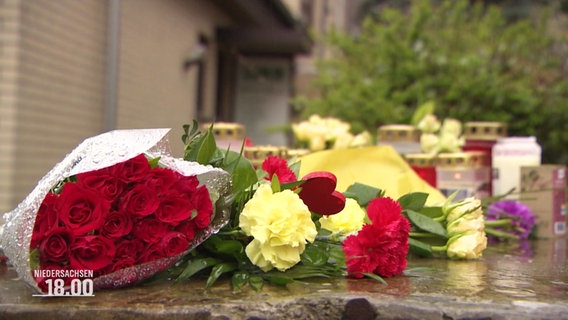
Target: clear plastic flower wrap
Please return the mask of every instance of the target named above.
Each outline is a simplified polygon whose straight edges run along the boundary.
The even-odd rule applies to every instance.
[[[95,288],[116,288],[134,284],[170,267],[182,257],[224,226],[229,220],[231,201],[231,176],[224,170],[171,157],[166,136],[170,129],[142,129],[138,130],[116,130],[86,139],[41,179],[33,190],[13,211],[3,214],[4,224],[0,229],[0,247],[22,280],[39,292],[46,292],[44,275],[66,275],[68,279],[91,276]]]

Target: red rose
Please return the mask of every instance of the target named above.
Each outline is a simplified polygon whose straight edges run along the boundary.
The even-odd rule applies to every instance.
[[[183,222],[183,223],[178,226],[177,226],[175,230],[181,233],[185,236],[188,241],[192,241],[195,237],[196,227],[194,219],[189,221]]]
[[[132,182],[136,182],[143,181],[148,175],[151,169],[151,168],[147,159],[143,154],[139,155],[126,161],[117,164],[109,168],[110,174],[118,178],[127,183]]]
[[[163,252],[166,257],[170,257],[181,253],[185,251],[188,247],[189,243],[185,235],[179,232],[170,232],[164,236],[160,242]]]
[[[179,178],[175,186],[175,189],[182,193],[189,194],[193,194],[198,187],[199,183],[199,181],[196,176],[184,176],[180,174],[179,173]]]
[[[166,257],[164,253],[160,244],[158,243],[152,243],[154,244],[149,244],[144,250],[141,255],[138,261],[139,263],[143,263],[152,261],[160,259]]]
[[[127,239],[119,239],[115,244],[116,251],[115,252],[115,257],[114,261],[123,260],[127,260],[131,259],[136,261],[143,250],[145,246],[144,241],[136,239],[131,240]]]
[[[115,247],[113,242],[109,239],[99,235],[89,235],[76,238],[74,242],[71,246],[71,250],[70,265],[72,269],[81,270],[91,270],[95,272],[105,268],[112,263],[115,252]]]
[[[125,182],[110,174],[109,173],[109,169],[105,168],[100,170],[92,171],[84,173],[77,174],[77,184],[84,188],[93,190],[98,192],[106,199],[112,203],[123,191],[126,185]]]
[[[65,228],[58,227],[50,230],[46,233],[44,238],[39,246],[40,261],[45,262],[63,262],[69,259],[70,246],[73,240],[73,236],[71,232]]]
[[[59,222],[57,213],[54,206],[58,199],[58,195],[54,193],[48,193],[43,200],[38,211],[34,225],[34,229],[32,235],[31,243],[30,247],[33,248],[37,247],[47,232],[53,228],[57,227]]]
[[[173,170],[165,168],[159,168],[159,167],[151,170],[147,176],[144,180],[144,185],[148,186],[149,188],[157,191],[160,197],[162,193],[167,192],[172,189],[174,189],[173,187],[179,180],[181,175]]]
[[[275,156],[269,156],[263,161],[262,165],[262,169],[268,174],[265,180],[272,181],[273,176],[275,173],[281,184],[285,183],[294,182],[298,180],[294,172],[289,168],[286,160],[282,158]]]
[[[109,265],[105,271],[104,274],[108,274],[119,270],[134,266],[136,262],[135,258],[128,257],[126,258],[122,258],[114,261],[113,264]]]
[[[401,214],[401,208],[390,198],[383,197],[372,200],[367,207],[368,215],[373,224],[366,224],[357,234],[348,236],[343,243],[343,248],[346,258],[347,270],[350,276],[359,278],[363,277],[363,273],[374,273],[384,277],[391,277],[402,273],[408,264],[406,258],[409,247],[408,239],[410,230],[410,224],[406,218]]]
[[[133,227],[133,223],[132,219],[130,215],[122,212],[114,211],[108,214],[102,226],[101,230],[101,234],[109,238],[118,238],[129,234]]]
[[[201,186],[192,194],[191,198],[191,202],[193,206],[194,210],[196,210],[197,214],[194,219],[197,228],[202,229],[206,228],[210,224],[211,220],[211,216],[213,212],[213,206],[207,189],[205,186]]]
[[[155,243],[161,240],[161,239],[168,231],[169,225],[165,223],[160,221],[153,217],[149,217],[138,221],[134,224],[133,234],[136,239],[140,239],[147,243]]]
[[[171,192],[161,200],[160,204],[155,213],[157,219],[163,222],[167,223],[172,226],[177,226],[182,222],[189,219],[191,215],[191,204],[187,196],[180,194],[177,192]]]
[[[55,207],[63,224],[75,235],[82,235],[98,229],[102,226],[104,216],[109,212],[110,204],[107,200],[97,193],[91,190],[85,189],[74,183],[66,183],[63,188]]]
[[[120,207],[120,211],[125,213],[130,214],[141,217],[147,216],[155,212],[158,207],[160,203],[155,190],[148,187],[142,184],[136,184],[134,188],[128,191],[121,200]]]

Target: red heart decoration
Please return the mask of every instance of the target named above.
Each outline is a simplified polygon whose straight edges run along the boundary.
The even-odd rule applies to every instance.
[[[299,192],[299,196],[312,212],[322,215],[332,215],[342,211],[345,206],[345,196],[340,192],[335,190],[337,183],[337,179],[332,173],[325,171],[317,171],[306,175],[301,179],[305,181],[301,186],[301,191]]]

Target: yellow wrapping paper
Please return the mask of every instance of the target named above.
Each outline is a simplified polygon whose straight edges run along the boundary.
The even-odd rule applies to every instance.
[[[413,192],[425,192],[429,194],[427,205],[438,205],[446,199],[441,192],[431,186],[417,175],[396,150],[389,146],[373,146],[369,147],[327,150],[313,153],[301,157],[300,177],[314,171],[329,171],[337,176],[337,190],[343,192],[351,185],[356,182],[370,185],[385,191],[386,196],[396,199],[405,194]]]

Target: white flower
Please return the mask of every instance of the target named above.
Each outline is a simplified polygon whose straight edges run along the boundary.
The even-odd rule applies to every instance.
[[[462,126],[460,121],[456,119],[450,118],[446,118],[443,122],[440,133],[443,134],[449,134],[458,137],[462,134]]]
[[[422,152],[427,153],[434,154],[438,153],[439,147],[439,138],[437,135],[430,133],[425,133],[421,135],[420,140],[421,148]]]
[[[480,199],[470,197],[455,203],[449,203],[444,206],[443,210],[446,215],[446,220],[449,224],[458,219],[466,215],[467,215],[472,219],[483,216],[483,213]]]
[[[335,149],[339,149],[348,148],[351,144],[354,138],[354,137],[351,133],[347,132],[344,133],[336,137],[335,140],[333,147]]]
[[[454,237],[456,238],[451,238],[448,242],[447,255],[449,258],[458,259],[475,259],[481,257],[483,252],[487,246],[487,238],[484,232],[474,231],[461,235]]]
[[[437,132],[440,128],[441,126],[440,122],[436,116],[432,114],[428,114],[421,119],[417,126],[417,128],[422,131],[420,132],[427,133],[433,133]]]
[[[355,136],[350,145],[352,147],[358,147],[367,146],[371,145],[372,138],[371,134],[367,131],[365,130]]]

